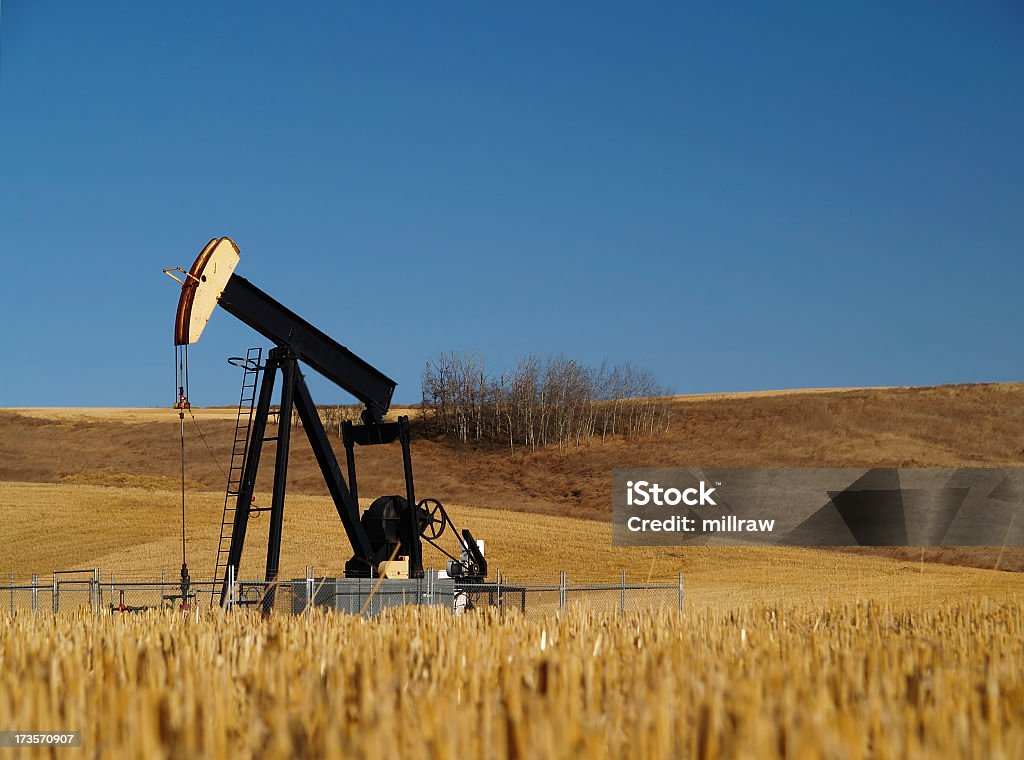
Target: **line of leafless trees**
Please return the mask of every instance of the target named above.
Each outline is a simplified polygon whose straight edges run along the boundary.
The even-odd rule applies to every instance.
[[[514,452],[517,447],[536,448],[556,444],[561,448],[584,445],[616,435],[629,436],[653,435],[668,431],[670,420],[669,391],[660,385],[651,372],[625,364],[592,368],[562,355],[542,359],[534,354],[520,359],[513,370],[495,374],[480,354],[451,352],[427,363],[422,375],[424,425],[429,433],[466,441],[503,443]]]
[[[318,405],[317,410],[325,430],[336,435],[340,438],[341,434],[341,423],[345,421],[360,422],[363,406],[359,404],[351,404],[347,405]],[[277,423],[279,418],[280,410],[278,405],[272,405],[269,410],[271,422]],[[298,429],[303,426],[297,411],[293,409],[292,416],[292,427]]]

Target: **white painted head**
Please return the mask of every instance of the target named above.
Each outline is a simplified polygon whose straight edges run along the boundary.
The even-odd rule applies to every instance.
[[[238,263],[240,257],[238,248],[229,237],[211,239],[202,250],[183,280],[175,320],[174,345],[185,345],[197,342]]]

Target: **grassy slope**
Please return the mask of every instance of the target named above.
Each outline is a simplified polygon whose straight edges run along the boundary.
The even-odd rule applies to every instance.
[[[453,447],[443,442],[416,440],[414,454],[419,495],[487,509],[451,508],[455,520],[487,538],[496,565],[520,578],[532,573],[538,546],[566,544],[547,537],[564,528],[567,537],[600,550],[594,560],[582,548],[540,565],[539,575],[548,578],[560,567],[594,567],[614,575],[621,567],[647,576],[652,556],[639,551],[610,557],[604,522],[548,522],[536,514],[604,521],[608,515],[610,468],[629,465],[692,466],[1021,466],[1024,462],[1024,383],[927,388],[841,390],[678,397],[672,430],[662,438],[610,441],[568,451],[510,452],[500,448]],[[171,496],[178,483],[178,419],[171,410],[0,410],[0,517],[12,530],[11,566],[20,573],[83,562],[109,567],[175,566],[176,514]],[[190,523],[196,555],[213,550],[219,521],[226,461],[233,423],[223,410],[202,410],[186,426],[188,473],[195,513]],[[322,499],[301,499],[297,495],[323,493],[323,485],[307,446],[301,442],[293,448],[288,519],[317,514],[306,526],[286,526],[286,556],[325,567],[347,554],[333,509]],[[380,447],[360,452],[362,495],[400,492],[401,464],[396,448]],[[997,555],[989,550],[930,550],[927,557],[991,567]],[[708,556],[706,550],[688,549],[686,555],[654,554],[655,575],[671,575],[693,556]],[[743,558],[744,574],[761,565],[754,552],[714,550],[714,557]],[[1024,569],[1024,553],[1009,549],[1000,560],[1000,568]],[[920,558],[916,550],[890,552],[898,559]],[[16,485],[25,482],[64,484],[62,488]],[[763,557],[790,557],[790,552],[774,550]],[[508,511],[529,512],[535,516],[515,518]]]
[[[1020,589],[1014,574],[808,549],[699,547],[673,549],[613,548],[608,524],[572,518],[536,515],[526,521],[509,511],[453,505],[452,512],[487,540],[487,550],[494,569],[515,580],[553,583],[562,567],[578,579],[617,581],[622,570],[633,580],[675,582],[678,573],[684,572],[688,604],[697,607],[729,607],[769,600],[814,601],[870,597],[936,603],[983,594],[1006,598]],[[30,483],[1,483],[0,510],[10,535],[7,558],[17,577],[58,568],[98,567],[124,580],[158,578],[162,567],[173,578],[180,562],[178,531],[178,492],[140,488]],[[301,577],[309,562],[321,573],[338,574],[349,552],[329,498],[296,495],[288,501],[282,551],[284,577]],[[192,495],[188,502],[189,562],[194,578],[210,577],[216,548],[221,497],[207,491]],[[252,523],[242,570],[243,577],[261,577],[267,524],[265,519]],[[444,558],[427,547],[424,561],[439,567]]]

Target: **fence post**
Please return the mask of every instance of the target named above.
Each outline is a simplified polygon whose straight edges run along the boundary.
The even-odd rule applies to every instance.
[[[566,583],[566,571],[561,569],[559,580],[559,606],[560,610],[564,610],[567,602]]]
[[[502,605],[501,584],[501,574],[500,569],[497,573],[497,606],[500,614]]]
[[[626,573],[624,569],[621,573],[621,588],[620,607],[620,611],[624,614],[626,609],[625,605],[626,599],[625,600]]]
[[[33,573],[32,578],[31,607],[34,613],[38,610],[38,575]]]
[[[227,590],[226,609],[233,610],[235,601],[235,569],[234,565],[228,565],[228,571]]]
[[[14,572],[12,569],[10,572],[10,609],[12,616],[14,612]]]
[[[166,599],[166,592],[165,585],[166,577],[165,575],[166,571],[166,567],[162,565],[161,570],[161,606],[163,606],[167,600]]]
[[[53,612],[56,613],[59,611],[59,601],[58,578],[55,571],[52,577],[52,602]]]
[[[684,581],[682,571],[678,575],[678,609],[681,613],[684,608]]]

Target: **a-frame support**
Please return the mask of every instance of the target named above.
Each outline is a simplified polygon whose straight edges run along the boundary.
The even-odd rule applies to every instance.
[[[265,576],[267,583],[276,582],[280,564],[280,550],[291,428],[292,408],[298,414],[354,552],[353,562],[372,568],[372,552],[370,540],[359,518],[358,503],[347,487],[315,406],[298,365],[298,355],[287,348],[275,348],[270,352],[265,366],[238,493],[227,565],[234,568],[236,578],[243,549],[264,442],[273,439],[265,436],[276,377],[280,370],[283,379],[279,417],[273,488]],[[265,610],[273,606],[274,588],[270,585],[264,600]],[[225,603],[228,591],[226,578],[221,590],[221,605]],[[403,447],[407,452],[407,439]]]

